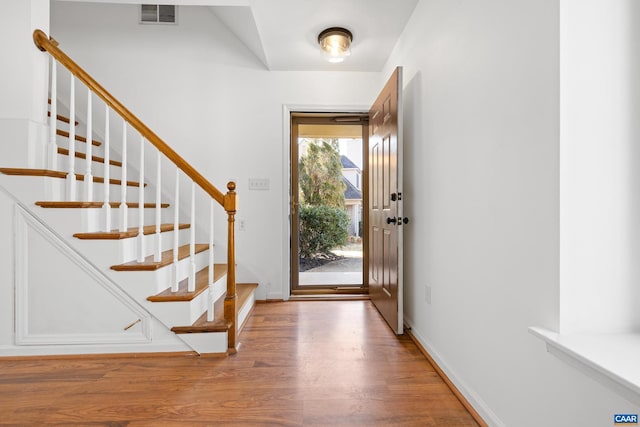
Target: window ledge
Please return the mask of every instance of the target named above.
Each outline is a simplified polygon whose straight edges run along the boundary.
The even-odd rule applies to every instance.
[[[582,371],[603,384],[613,389],[634,404],[640,405],[640,352],[640,334],[572,334],[562,335],[544,328],[536,327],[530,327],[529,332],[546,342],[547,351],[552,354]]]

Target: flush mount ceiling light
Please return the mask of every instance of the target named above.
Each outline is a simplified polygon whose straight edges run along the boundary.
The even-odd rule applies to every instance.
[[[339,27],[334,27],[323,30],[318,36],[318,42],[322,50],[329,62],[336,63],[342,62],[345,58],[350,55],[350,45],[353,39],[352,33],[347,29]]]

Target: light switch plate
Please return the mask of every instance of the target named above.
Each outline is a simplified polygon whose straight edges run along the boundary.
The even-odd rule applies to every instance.
[[[270,180],[267,178],[249,178],[249,190],[269,190],[270,186]]]

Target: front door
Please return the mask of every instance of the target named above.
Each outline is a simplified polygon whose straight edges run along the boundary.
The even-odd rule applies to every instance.
[[[398,66],[369,111],[369,186],[369,201],[370,205],[369,218],[369,293],[372,301],[396,334],[403,334],[402,240],[402,230],[406,220],[402,215],[402,102],[401,98],[402,80],[402,68]]]

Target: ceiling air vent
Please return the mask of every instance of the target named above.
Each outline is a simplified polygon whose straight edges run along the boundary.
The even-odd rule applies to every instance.
[[[149,23],[154,24],[176,24],[176,17],[177,7],[173,5],[140,4],[140,23],[147,24]]]

